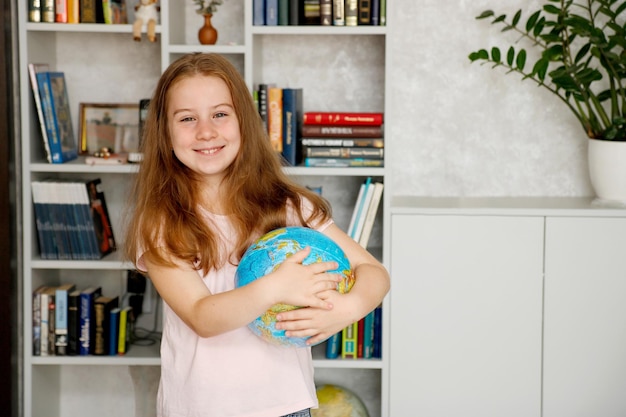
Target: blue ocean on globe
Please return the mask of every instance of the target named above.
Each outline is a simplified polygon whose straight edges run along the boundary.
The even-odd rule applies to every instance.
[[[337,291],[344,293],[348,292],[354,283],[354,279],[348,259],[342,249],[332,240],[322,233],[309,228],[293,226],[281,228],[271,231],[261,237],[246,250],[236,271],[235,280],[236,287],[240,287],[248,284],[255,280],[272,272],[290,256],[308,246],[312,250],[302,263],[305,265],[320,262],[334,261],[338,263],[338,268],[329,272],[343,275],[343,279],[337,284]],[[278,304],[273,306],[262,315],[249,324],[249,328],[257,335],[272,344],[296,347],[305,347],[307,338],[286,337],[284,330],[276,329],[276,315],[281,312],[295,309],[300,307],[283,304]]]

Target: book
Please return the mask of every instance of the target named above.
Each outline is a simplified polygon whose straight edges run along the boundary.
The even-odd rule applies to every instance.
[[[56,253],[57,253],[56,247],[54,247],[54,241],[52,237],[52,225],[49,214],[50,214],[44,203],[41,188],[38,182],[31,182],[31,188],[35,218],[35,227],[37,231],[38,243],[40,255],[42,259],[57,259]]]
[[[118,350],[119,326],[121,307],[114,307],[110,312],[109,322],[110,322],[108,342],[108,355],[117,355]]]
[[[278,0],[265,0],[265,26],[274,26],[278,25]]]
[[[289,0],[289,25],[295,26],[299,25],[304,24],[304,11],[303,2],[300,0]]]
[[[358,25],[371,25],[371,0],[358,0]]]
[[[80,0],[79,8],[80,12],[80,23],[97,23],[96,12],[96,0]]]
[[[265,0],[253,0],[253,25],[257,26],[261,26],[265,25]]]
[[[372,352],[372,358],[381,358],[382,356],[382,306],[378,306],[374,311],[374,332]]]
[[[94,346],[93,355],[109,355],[110,342],[111,310],[119,306],[119,301],[118,297],[98,296],[94,301],[95,333]]]
[[[386,26],[386,0],[380,0],[379,11],[379,25],[382,26]]]
[[[354,322],[346,327],[342,331],[342,342],[341,357],[344,359],[357,359],[358,328],[358,322]]]
[[[67,3],[68,0],[55,0],[55,22],[58,23],[66,23],[68,22]]]
[[[333,0],[319,0],[320,8],[320,25],[325,26],[333,26],[333,13],[332,6]]]
[[[357,321],[357,358],[363,358],[364,336],[364,318],[362,318]]]
[[[303,124],[332,125],[340,125],[353,126],[360,125],[379,126],[383,124],[383,113],[369,112],[304,112]]]
[[[268,91],[272,84],[260,83],[257,88],[258,104],[258,109],[265,131],[269,132],[268,127]]]
[[[283,143],[282,156],[288,165],[295,166],[300,162],[302,157],[300,139],[302,135],[303,99],[303,92],[302,88],[284,88],[282,93],[283,97]]]
[[[67,0],[67,23],[75,24],[80,22],[79,0]]]
[[[133,312],[132,307],[126,305],[120,312],[120,318],[118,338],[118,355],[123,355],[129,350],[131,337],[130,339],[133,319]]]
[[[95,236],[97,243],[97,253],[99,258],[103,257],[108,254],[116,251],[116,244],[106,202],[105,195],[102,189],[101,179],[97,178],[85,183],[85,190],[88,200],[93,227],[92,232]],[[85,195],[83,191],[83,201]]]
[[[378,26],[380,23],[380,1],[382,0],[371,0],[371,15],[370,24],[374,26]]]
[[[305,157],[303,165],[309,167],[343,168],[344,167],[383,167],[385,162],[381,159],[348,158],[327,158]]]
[[[47,160],[50,164],[52,161],[52,157],[50,149],[46,127],[46,123],[43,111],[37,78],[37,73],[49,71],[49,64],[45,63],[29,63],[28,65],[29,77],[35,105],[40,127],[43,142]]]
[[[268,131],[270,143],[276,152],[281,153],[283,146],[283,136],[282,132],[283,128],[282,114],[283,108],[282,88],[274,86],[268,88]]]
[[[355,227],[357,223],[359,218],[364,210],[365,204],[364,200],[367,190],[371,184],[372,178],[368,177],[360,186],[359,190],[354,206],[353,211],[349,225],[348,229],[346,233],[355,240],[357,240],[355,234]]]
[[[358,0],[345,0],[345,8],[344,12],[345,16],[345,26],[358,26]]]
[[[75,288],[75,284],[68,283],[58,286],[55,290],[55,354],[59,356],[65,356],[68,352],[69,337],[68,332],[69,328],[68,313],[69,292],[73,291]]]
[[[303,0],[304,16],[304,25],[320,25],[320,0]]]
[[[374,189],[370,203],[366,211],[365,218],[362,229],[361,234],[358,241],[363,248],[367,248],[368,244],[381,200],[384,186],[384,184],[380,182],[377,182],[373,184]]]
[[[359,209],[355,219],[354,227],[350,236],[357,242],[359,242],[362,234],[363,228],[369,207],[374,194],[375,186],[370,179],[369,183],[366,184],[361,201],[359,201]]]
[[[380,138],[310,138],[304,137],[300,140],[300,144],[304,147],[344,147],[342,148],[357,147],[384,148],[384,140]]]
[[[353,158],[376,159],[383,159],[384,155],[384,148],[364,147],[339,147],[305,146],[303,149],[303,156],[309,158]]]
[[[110,3],[111,15],[111,19],[113,24],[128,24],[128,14],[126,4],[126,0],[108,0]],[[75,0],[73,1],[79,1]]]
[[[77,142],[74,133],[69,100],[64,73],[62,72],[48,72],[37,72],[36,75],[39,88],[47,135],[51,154],[52,163],[63,163],[77,158],[78,154]]]
[[[333,26],[345,26],[345,4],[344,0],[333,0]]]
[[[359,125],[353,126],[331,125],[308,124],[304,124],[302,130],[303,137],[318,138],[328,137],[329,138],[376,138],[381,139],[384,135],[382,125]]]
[[[41,292],[41,300],[40,304],[41,314],[41,325],[40,348],[40,356],[49,356],[54,355],[55,350],[54,349],[55,301],[54,299],[55,295],[55,286],[47,287]]]
[[[43,0],[28,0],[28,21],[37,23],[41,22],[42,8],[41,1]]]
[[[68,312],[67,316],[68,320],[68,338],[67,355],[77,355],[79,352],[78,344],[79,340],[80,324],[80,298],[81,290],[74,290],[68,293]]]
[[[33,291],[32,298],[32,351],[33,356],[41,356],[41,326],[42,314],[41,303],[42,293],[46,290],[47,286],[41,285]]]
[[[339,357],[341,351],[340,347],[341,341],[341,331],[333,335],[327,340],[326,345],[325,355],[327,359],[335,359]]]
[[[375,310],[373,310],[365,316],[362,320],[363,321],[362,354],[362,358],[369,359],[373,357],[374,340],[375,328],[374,322],[375,316]]]
[[[95,343],[95,307],[94,300],[102,294],[102,287],[91,287],[82,291],[80,295],[80,312],[79,323],[80,327],[79,340],[79,355],[88,355],[93,354]]]
[[[55,0],[41,0],[42,13],[41,14],[41,21],[47,23],[55,23]]]
[[[289,0],[278,0],[278,25],[283,26],[289,25]]]

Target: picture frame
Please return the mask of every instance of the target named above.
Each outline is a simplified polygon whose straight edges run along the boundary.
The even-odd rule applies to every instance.
[[[116,153],[129,153],[138,152],[139,144],[139,103],[80,103],[79,116],[79,127],[80,149],[81,155],[93,154],[105,147]]]

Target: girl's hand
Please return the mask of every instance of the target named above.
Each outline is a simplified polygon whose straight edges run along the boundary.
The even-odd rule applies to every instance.
[[[271,284],[270,289],[275,297],[275,303],[287,304],[302,307],[313,307],[327,310],[333,307],[332,303],[326,301],[328,290],[334,290],[342,278],[342,274],[333,274],[326,272],[338,268],[338,264],[334,262],[319,262],[306,265],[301,264],[310,252],[311,248],[307,247],[286,259],[277,270],[263,277]]]
[[[357,320],[353,313],[353,309],[350,307],[349,294],[341,294],[334,290],[332,290],[323,295],[329,303],[333,304],[334,308],[331,310],[327,310],[316,308],[305,308],[284,312],[278,313],[276,329],[286,330],[286,337],[310,337],[307,341],[307,345],[314,345],[327,339],[347,326]]]

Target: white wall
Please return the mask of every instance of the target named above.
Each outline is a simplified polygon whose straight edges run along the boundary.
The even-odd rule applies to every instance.
[[[388,23],[391,34],[391,62],[389,74],[391,110],[387,116],[387,137],[392,138],[389,149],[393,172],[392,179],[393,193],[432,196],[580,196],[593,195],[587,174],[586,137],[574,116],[555,96],[512,74],[505,75],[504,71],[469,61],[468,56],[471,51],[496,45],[504,47],[506,38],[516,40],[512,32],[503,34],[488,22],[475,20],[475,16],[488,8],[511,16],[520,8],[534,11],[545,2],[534,0],[460,0],[452,1],[430,0],[391,0],[394,4]]]

